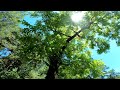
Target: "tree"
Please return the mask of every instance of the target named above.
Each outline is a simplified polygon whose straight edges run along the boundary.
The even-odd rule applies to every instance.
[[[11,49],[13,49],[16,43],[15,42],[15,35],[20,31],[19,24],[20,24],[19,20],[22,19],[23,15],[22,16],[22,12],[10,11],[1,11],[0,14],[0,22],[1,20],[0,25],[0,49],[7,48],[12,51],[14,51]]]
[[[22,24],[26,25],[26,28],[24,28],[19,36],[20,45],[17,50],[17,55],[22,58],[22,62],[26,63],[30,62],[35,66],[40,63],[44,63],[48,66],[48,70],[46,73],[46,79],[65,78],[86,78],[89,76],[93,78],[99,78],[102,74],[103,76],[103,72],[101,72],[104,68],[103,69],[104,65],[100,60],[95,60],[91,57],[91,53],[90,49],[98,48],[97,49],[97,53],[99,54],[103,53],[107,53],[110,47],[109,42],[111,40],[116,40],[117,45],[119,45],[120,44],[119,27],[120,27],[119,22],[120,12],[118,11],[90,11],[86,12],[86,14],[83,20],[82,20],[77,24],[73,23],[70,18],[71,18],[71,16],[72,12],[66,11],[55,12],[51,11],[36,11],[30,16],[37,17],[42,17],[42,19],[37,21],[35,25],[30,25],[27,21],[23,20]],[[65,76],[65,73],[67,73],[67,76]]]
[[[9,76],[13,74],[12,73],[15,73],[17,69],[16,70],[15,68],[19,66],[20,66],[21,63],[18,59],[17,61],[15,54],[14,56],[17,47],[18,45],[18,41],[16,39],[16,35],[20,33],[20,29],[19,25],[20,23],[20,19],[21,21],[24,15],[24,12],[18,11],[0,11],[0,52],[5,52],[1,54],[0,57],[1,57],[0,60],[1,69],[0,70],[0,78],[11,78],[15,75],[11,76]],[[11,55],[7,57],[3,57],[1,56],[5,53],[9,53],[7,52],[11,53]],[[14,69],[13,72],[12,71],[11,69]]]
[[[107,74],[107,79],[119,79],[120,77],[120,73],[115,71],[116,70],[112,69],[108,71]]]
[[[85,13],[85,15],[82,20],[77,23],[74,23],[71,19],[71,15],[75,12],[65,11],[61,11],[57,12],[53,11],[48,11],[22,12],[16,12],[1,11],[0,13],[0,17],[2,21],[2,23],[0,23],[1,27],[0,35],[0,48],[1,50],[5,48],[7,48],[12,53],[8,57],[2,58],[0,71],[1,70],[0,74],[1,78],[34,78],[59,79],[66,78],[64,79],[75,78],[88,78],[97,79],[105,76],[107,72],[105,72],[105,68],[106,68],[105,64],[100,60],[95,60],[92,58],[92,54],[91,49],[92,49],[96,48],[98,54],[105,53],[109,50],[110,47],[109,42],[111,40],[116,40],[116,42],[118,46],[120,45],[119,26],[119,22],[120,12],[118,11],[89,11]],[[32,25],[28,22],[24,20],[20,21],[24,15],[24,13],[28,13],[32,17],[41,17],[41,19],[36,21],[36,25]],[[21,23],[26,26],[24,29],[20,28],[19,25]],[[11,20],[12,18],[12,22],[11,24]],[[17,62],[20,61],[20,63]],[[9,26],[9,31],[8,29]]]

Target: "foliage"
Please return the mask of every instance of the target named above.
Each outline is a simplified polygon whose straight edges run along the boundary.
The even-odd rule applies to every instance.
[[[5,51],[5,52],[5,53],[9,52],[12,54],[8,57],[5,57],[8,59],[7,62],[11,62],[11,59],[13,62],[11,63],[14,63],[14,60],[12,59],[16,59],[18,57],[14,55],[17,47],[18,46],[18,42],[16,38],[16,35],[20,33],[20,29],[19,24],[20,24],[20,20],[23,19],[24,13],[25,12],[15,11],[0,11],[0,51],[3,52]],[[17,68],[13,68],[12,70],[8,70],[5,66],[6,66],[6,58],[5,60],[3,56],[2,58],[2,53],[0,56],[1,56],[0,60],[1,64],[0,77],[3,78],[19,78],[19,74],[18,76],[16,69],[17,71]],[[13,64],[8,64],[11,65]],[[8,50],[6,51],[4,50]]]
[[[51,62],[57,60],[58,70],[53,71],[53,73],[56,72],[57,78],[63,79],[67,79],[72,78],[70,79],[92,78],[96,79],[100,78],[105,75],[104,68],[105,70],[105,64],[100,60],[95,60],[92,58],[92,54],[91,49],[97,48],[97,53],[99,54],[106,53],[110,49],[110,45],[109,41],[112,40],[116,40],[117,45],[119,46],[120,44],[120,28],[119,30],[120,24],[119,25],[120,12],[118,11],[88,11],[84,17],[79,23],[75,23],[70,19],[73,12],[69,11],[62,11],[58,12],[50,11],[37,11],[33,12],[29,12],[29,15],[31,15],[31,17],[41,17],[41,19],[37,20],[35,24],[36,25],[32,25],[28,22],[24,20],[23,19],[21,23],[27,27],[23,28],[19,28],[19,23],[17,18],[12,16],[13,15],[19,12],[4,12],[8,14],[5,15],[9,15],[13,18],[14,24],[10,25],[9,25],[5,23],[0,23],[2,27],[0,39],[1,38],[6,38],[4,42],[2,39],[2,45],[7,48],[14,49],[12,50],[16,52],[15,53],[7,57],[14,59],[15,58],[21,61],[23,63],[21,64],[19,72],[14,69],[10,72],[10,75],[15,75],[15,78],[45,78],[45,76],[47,76],[51,66],[52,66],[52,68],[56,65]],[[7,25],[9,26],[9,32],[5,34]],[[13,32],[17,32],[18,33],[14,37]],[[2,12],[1,12],[0,16],[2,19],[3,15]],[[20,13],[15,16],[21,17]],[[11,42],[12,42],[16,43],[10,46]],[[9,43],[8,40],[9,37],[10,41]],[[7,77],[11,77],[13,76],[9,76]],[[50,57],[55,57],[53,58]]]
[[[10,12],[12,11],[1,11],[0,14],[0,50],[4,48],[9,48],[10,50],[14,50],[15,47],[16,49],[16,44],[17,40],[15,40],[15,36],[18,32],[19,34],[20,27],[19,29],[20,19],[22,19],[22,12],[18,12],[14,11]]]

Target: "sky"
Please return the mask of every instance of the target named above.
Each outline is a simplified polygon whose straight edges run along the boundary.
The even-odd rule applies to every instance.
[[[93,55],[91,56],[95,59],[102,59],[103,62],[109,67],[111,68],[109,69],[113,69],[117,72],[120,72],[120,61],[119,57],[120,53],[120,47],[117,46],[115,41],[111,40],[113,41],[110,41],[110,51],[109,49],[108,53],[104,54],[106,53],[104,53],[100,55],[97,54],[97,51],[93,50],[92,49]],[[24,20],[28,21],[29,23],[33,25],[34,23],[35,25],[36,20],[39,20],[41,18],[32,18],[28,16],[25,16]],[[24,28],[26,26],[20,25],[20,27]],[[11,52],[7,52],[6,55],[7,55]],[[6,54],[2,55],[5,56],[5,55]],[[1,51],[0,54],[2,53]]]
[[[8,56],[11,52],[12,51],[10,51],[6,48],[0,51],[0,58]]]
[[[113,40],[111,40],[110,43],[110,51],[109,49],[108,53],[104,54],[106,53],[104,53],[100,55],[97,54],[97,51],[93,50],[93,58],[96,59],[102,59],[106,65],[110,67],[111,70],[112,68],[115,69],[116,72],[120,72],[120,56],[119,58],[120,52],[120,45],[119,47],[117,46],[115,41]]]

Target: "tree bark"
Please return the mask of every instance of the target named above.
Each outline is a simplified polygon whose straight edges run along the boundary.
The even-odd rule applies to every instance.
[[[60,62],[59,64],[60,58],[57,54],[55,54],[49,57],[50,61],[49,69],[48,70],[47,74],[46,79],[56,79],[55,76],[57,75],[59,66]]]

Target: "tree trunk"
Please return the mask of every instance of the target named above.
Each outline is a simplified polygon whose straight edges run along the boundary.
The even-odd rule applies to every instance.
[[[55,79],[55,78],[56,74],[55,76],[56,72],[56,71],[53,66],[49,66],[49,68],[47,74],[46,79]]]
[[[60,58],[56,55],[53,55],[49,57],[50,61],[50,63],[48,71],[46,76],[45,79],[56,79],[56,78],[58,71]]]

